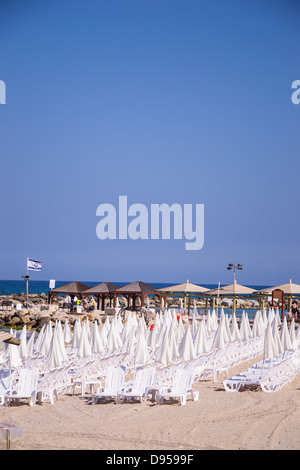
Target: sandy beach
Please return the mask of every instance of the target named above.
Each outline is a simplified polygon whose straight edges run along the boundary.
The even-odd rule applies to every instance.
[[[224,374],[220,374],[217,383],[210,380],[196,383],[196,387],[200,395],[198,402],[188,401],[185,407],[177,403],[158,405],[149,401],[145,403],[129,403],[121,404],[109,403],[92,405],[89,392],[82,398],[78,388],[75,394],[59,395],[59,399],[52,405],[47,401],[42,404],[29,407],[26,402],[8,407],[1,407],[1,421],[7,421],[22,428],[23,438],[17,438],[11,441],[11,450],[197,450],[299,450],[300,434],[299,425],[300,415],[299,402],[300,376],[276,393],[265,393],[261,391],[246,391],[234,393],[225,392],[223,385]],[[230,375],[243,371],[259,359],[257,358],[230,369]],[[5,448],[5,441],[1,438],[0,448]]]

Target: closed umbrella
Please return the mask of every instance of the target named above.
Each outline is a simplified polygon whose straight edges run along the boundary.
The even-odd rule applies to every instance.
[[[51,323],[49,322],[46,327],[42,342],[41,344],[38,352],[42,355],[43,355],[47,356],[49,352],[51,342],[53,333]]]
[[[34,351],[39,352],[40,350],[41,345],[44,337],[46,326],[45,324],[44,324],[41,329],[35,342],[34,347]]]
[[[196,355],[198,356],[209,351],[209,348],[206,335],[205,324],[202,320],[197,329],[196,335],[194,340],[194,344]]]
[[[57,321],[55,326],[54,331],[56,333],[59,344],[60,353],[61,353],[63,360],[63,361],[67,362],[68,360],[68,356],[65,347],[64,334],[62,329],[61,320]]]
[[[176,325],[172,322],[169,332],[169,340],[171,356],[173,360],[179,357],[178,345],[176,340],[175,331]]]
[[[268,359],[272,359],[276,354],[276,347],[274,341],[271,324],[272,323],[268,322],[264,340],[264,352],[263,357],[264,361]]]
[[[28,357],[31,357],[33,355],[34,349],[35,333],[36,335],[35,330],[33,330],[27,343],[27,349]]]
[[[96,321],[94,321],[92,330],[91,335],[90,342],[91,352],[96,354],[99,353],[103,352],[104,348],[102,346],[100,339],[98,324],[98,322]]]
[[[58,329],[54,329],[48,354],[47,355],[47,361],[51,369],[52,368],[56,368],[62,366],[66,361],[66,353],[64,350],[64,343],[62,346],[61,335],[60,337],[60,332]]]
[[[68,320],[66,320],[64,326],[64,342],[67,344],[72,342],[72,333],[69,324]]]
[[[111,323],[110,328],[108,335],[107,342],[107,347],[108,351],[113,352],[120,349],[122,347],[123,343],[118,329],[118,325],[116,323],[113,318]]]
[[[92,352],[89,341],[87,329],[86,328],[82,328],[82,332],[80,340],[78,347],[77,353],[78,357],[82,358],[91,356],[92,354]]]
[[[162,340],[161,346],[158,349],[156,360],[156,361],[161,363],[165,365],[170,364],[172,361],[172,355],[169,342],[168,328],[166,327],[164,330],[164,334]]]
[[[19,347],[19,346],[9,343],[8,344],[6,354],[8,358],[8,364],[11,369],[15,369],[21,367],[22,365],[22,360],[20,356]],[[10,329],[10,334],[15,337],[15,331],[14,333],[12,329]]]
[[[135,348],[135,328],[133,325],[130,331],[127,335],[123,343],[121,350],[122,353],[126,353],[132,355],[134,354]]]
[[[253,323],[252,330],[253,337],[258,337],[263,335],[265,330],[264,329],[264,325],[262,317],[261,311],[258,310],[255,315]]]
[[[235,312],[233,312],[231,324],[230,328],[231,340],[234,341],[239,341],[240,339],[240,333],[237,321]]]
[[[26,325],[24,325],[21,332],[20,338],[20,342],[19,351],[21,359],[24,359],[28,357],[27,344],[27,336]]]
[[[281,330],[280,338],[282,347],[284,352],[288,350],[292,350],[293,348],[291,341],[289,332],[288,330],[286,317],[285,315],[283,322]]]
[[[196,354],[192,339],[191,331],[190,329],[190,325],[188,325],[185,332],[184,337],[183,337],[179,347],[179,357],[183,358],[186,362],[188,360],[195,359],[196,358]]]
[[[251,339],[252,335],[251,326],[250,328],[248,317],[243,310],[242,316],[240,328],[240,337],[241,341],[247,342]]]
[[[226,338],[225,327],[224,316],[221,320],[215,333],[214,336],[212,344],[212,348],[221,349],[223,349],[226,345]]]
[[[82,328],[80,320],[77,319],[75,322],[73,331],[72,342],[72,349],[78,349],[80,342],[82,334]]]
[[[276,354],[275,355],[281,354],[283,352],[281,343],[280,338],[279,332],[276,320],[276,317],[275,317],[272,323],[272,330],[275,347]]]
[[[142,331],[138,334],[137,341],[135,357],[135,364],[138,365],[143,365],[147,364],[150,360],[150,357],[144,333]]]
[[[294,349],[296,349],[296,343],[295,326],[295,322],[294,318],[293,318],[290,325],[289,330],[290,337],[293,350]]]

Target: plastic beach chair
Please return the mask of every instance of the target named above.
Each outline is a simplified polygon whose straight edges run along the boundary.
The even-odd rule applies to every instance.
[[[110,367],[107,369],[107,373],[104,387],[99,387],[95,393],[92,393],[92,404],[95,404],[99,399],[104,398],[116,398],[118,394],[121,390],[124,384],[124,380],[125,374],[123,367]]]
[[[146,402],[147,394],[147,389],[151,387],[153,379],[155,372],[155,367],[151,368],[143,368],[138,370],[134,379],[131,385],[124,388],[121,392],[117,394],[116,403],[122,403],[128,398],[138,398],[142,403],[143,397]]]
[[[175,374],[173,386],[167,389],[169,390],[159,389],[156,395],[156,399],[157,403],[161,405],[166,398],[179,399],[181,405],[186,405],[187,398],[190,394],[195,402],[199,399],[199,392],[193,390],[194,371],[190,369],[178,369]]]
[[[33,406],[35,402],[34,397],[36,387],[38,378],[39,370],[37,369],[20,369],[18,372],[19,376],[15,386],[14,386],[4,398],[5,400],[5,404],[9,404],[13,400],[19,401],[22,399],[27,399],[30,406]]]

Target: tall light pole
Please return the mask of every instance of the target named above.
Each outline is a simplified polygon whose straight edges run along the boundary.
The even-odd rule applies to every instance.
[[[233,311],[235,314],[236,308],[236,292],[235,294],[236,282],[235,275],[236,269],[241,270],[242,270],[242,264],[236,264],[235,260],[234,263],[228,265],[227,270],[232,270],[233,268]]]

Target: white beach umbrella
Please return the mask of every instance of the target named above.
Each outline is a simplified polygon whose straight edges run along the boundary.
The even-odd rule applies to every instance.
[[[157,332],[157,328],[154,323],[154,327],[150,330],[147,343],[150,348],[153,354],[155,352],[156,348],[156,342]]]
[[[10,369],[14,369],[18,368],[22,366],[22,361],[19,350],[19,346],[9,343],[7,349],[6,354],[8,358],[8,362]],[[15,336],[15,333],[11,328],[9,333]]]
[[[135,350],[135,328],[136,327],[132,326],[131,330],[127,335],[123,343],[121,350],[122,353],[127,353],[131,355],[133,355]]]
[[[277,322],[278,325],[281,325],[281,320],[279,312],[279,310],[280,309],[276,308],[276,312],[275,315]]]
[[[264,326],[262,318],[262,315],[260,310],[258,310],[255,315],[253,323],[252,330],[253,337],[258,337],[263,335],[264,333]]]
[[[215,311],[215,309],[213,309],[211,315],[211,325],[212,331],[216,331],[216,330],[218,327],[218,319],[217,315]]]
[[[214,331],[213,323],[212,320],[210,310],[208,310],[206,322],[207,331],[209,332]]]
[[[246,342],[250,340],[252,336],[252,332],[250,327],[248,317],[243,310],[241,321],[240,330],[240,340]]]
[[[160,347],[162,343],[164,337],[165,331],[165,330],[169,328],[165,322],[163,322],[160,327],[159,331],[157,333],[156,339],[156,343],[157,347]]]
[[[45,330],[45,332],[38,352],[42,355],[43,355],[47,356],[49,352],[51,342],[53,333],[52,330],[51,322],[49,322],[46,327]]]
[[[99,333],[98,322],[96,321],[94,321],[89,342],[90,342],[90,346],[92,354],[93,353],[99,353],[103,351],[101,347],[100,337]]]
[[[81,323],[79,319],[78,318],[75,322],[73,331],[72,342],[72,349],[78,349],[80,342],[82,334],[82,328]]]
[[[225,327],[224,316],[220,321],[220,322],[216,331],[214,335],[212,344],[212,348],[221,349],[223,349],[226,345],[226,338]]]
[[[268,322],[267,314],[267,310],[265,309],[263,309],[262,314],[262,318],[264,326],[265,331],[266,330]]]
[[[182,321],[182,317],[180,316],[178,321],[178,325],[175,332],[175,336],[176,338],[177,344],[181,344],[180,343],[185,333],[185,329]]]
[[[237,321],[235,312],[233,312],[230,329],[231,339],[233,341],[239,341],[240,339],[240,333]]]
[[[169,341],[171,356],[173,360],[179,357],[178,345],[176,340],[175,331],[176,327],[174,323],[172,321],[169,332]]]
[[[19,351],[21,359],[24,359],[28,357],[27,344],[27,335],[26,324],[25,324],[22,329],[21,334],[19,339],[20,339]]]
[[[276,354],[275,355],[281,354],[283,351],[281,343],[280,338],[279,332],[276,320],[276,316],[273,320],[272,325],[272,332],[275,346],[275,350]]]
[[[285,315],[281,329],[280,338],[283,350],[284,351],[288,350],[292,350],[293,348],[291,341],[289,332],[288,330],[286,317]]]
[[[205,336],[208,337],[209,333],[207,327],[205,316],[203,314],[201,322],[203,325],[204,330],[205,332]]]
[[[268,321],[268,322],[272,323],[272,321],[273,321],[275,317],[275,313],[273,308],[270,308],[267,315]]]
[[[115,322],[112,321],[111,323],[109,332],[107,338],[107,348],[109,352],[114,352],[118,350],[122,347],[123,343],[118,330],[116,326]]]
[[[39,352],[44,336],[45,332],[46,325],[44,324],[41,329],[39,333],[38,334],[37,338],[34,345],[34,351]]]
[[[196,355],[198,356],[209,351],[209,348],[206,335],[205,325],[203,321],[201,321],[197,329],[196,335],[194,340],[194,344]]]
[[[183,358],[185,360],[189,360],[194,359],[196,358],[196,354],[192,339],[190,325],[187,325],[187,327],[183,338],[180,344],[178,352],[179,352],[179,357]]]
[[[276,347],[274,341],[271,324],[272,323],[268,322],[267,327],[265,334],[264,341],[264,351],[263,356],[264,360],[269,359],[270,359],[276,355]]]
[[[47,355],[47,361],[51,369],[52,368],[56,368],[62,366],[67,361],[66,357],[66,353],[64,349],[64,344],[62,345],[61,337],[61,333],[58,329],[54,329],[48,354]]]
[[[33,330],[27,343],[27,349],[28,357],[30,357],[32,356],[34,352],[35,340],[35,334],[36,336],[35,330]]]
[[[107,331],[104,325],[103,324],[99,331],[99,336],[101,347],[105,350],[107,349],[107,345],[108,335]]]
[[[160,347],[159,347],[157,352],[156,361],[161,363],[165,365],[170,364],[172,361],[172,355],[170,347],[168,329],[169,328],[165,327],[164,332],[164,333]]]
[[[226,342],[229,343],[232,341],[231,333],[229,323],[229,316],[227,315],[225,315],[225,320],[224,318],[225,326]]]
[[[130,315],[129,314],[124,324],[122,331],[120,335],[123,342],[123,345],[126,340],[128,335],[131,331],[132,327],[133,329],[133,324],[130,319]]]
[[[55,326],[53,334],[53,335],[56,334],[58,343],[59,343],[59,350],[64,362],[68,361],[68,356],[65,348],[64,335],[61,322],[60,320],[55,323]]]
[[[92,355],[92,353],[90,345],[88,336],[88,332],[86,328],[82,328],[82,332],[80,340],[78,347],[77,353],[78,357],[82,358],[84,357],[88,357]]]
[[[138,365],[143,365],[147,364],[150,360],[150,357],[144,333],[142,332],[141,331],[137,338],[137,342],[135,356],[135,364]]]
[[[69,324],[68,320],[65,321],[63,332],[64,334],[64,342],[67,344],[72,342],[72,333]]]
[[[290,337],[293,350],[294,349],[296,349],[296,343],[295,326],[295,322],[294,318],[293,318],[290,325],[289,330]]]
[[[19,346],[14,345],[12,344],[8,344],[7,355],[8,353],[8,362],[9,366],[11,369],[15,369],[20,367],[22,366],[22,362],[19,351]]]
[[[103,328],[105,332],[106,330],[107,336],[110,330],[110,324],[109,317],[106,317],[106,319],[102,328],[102,330]]]
[[[193,315],[192,320],[192,336],[194,339],[197,329],[197,322],[195,318],[195,315]]]

